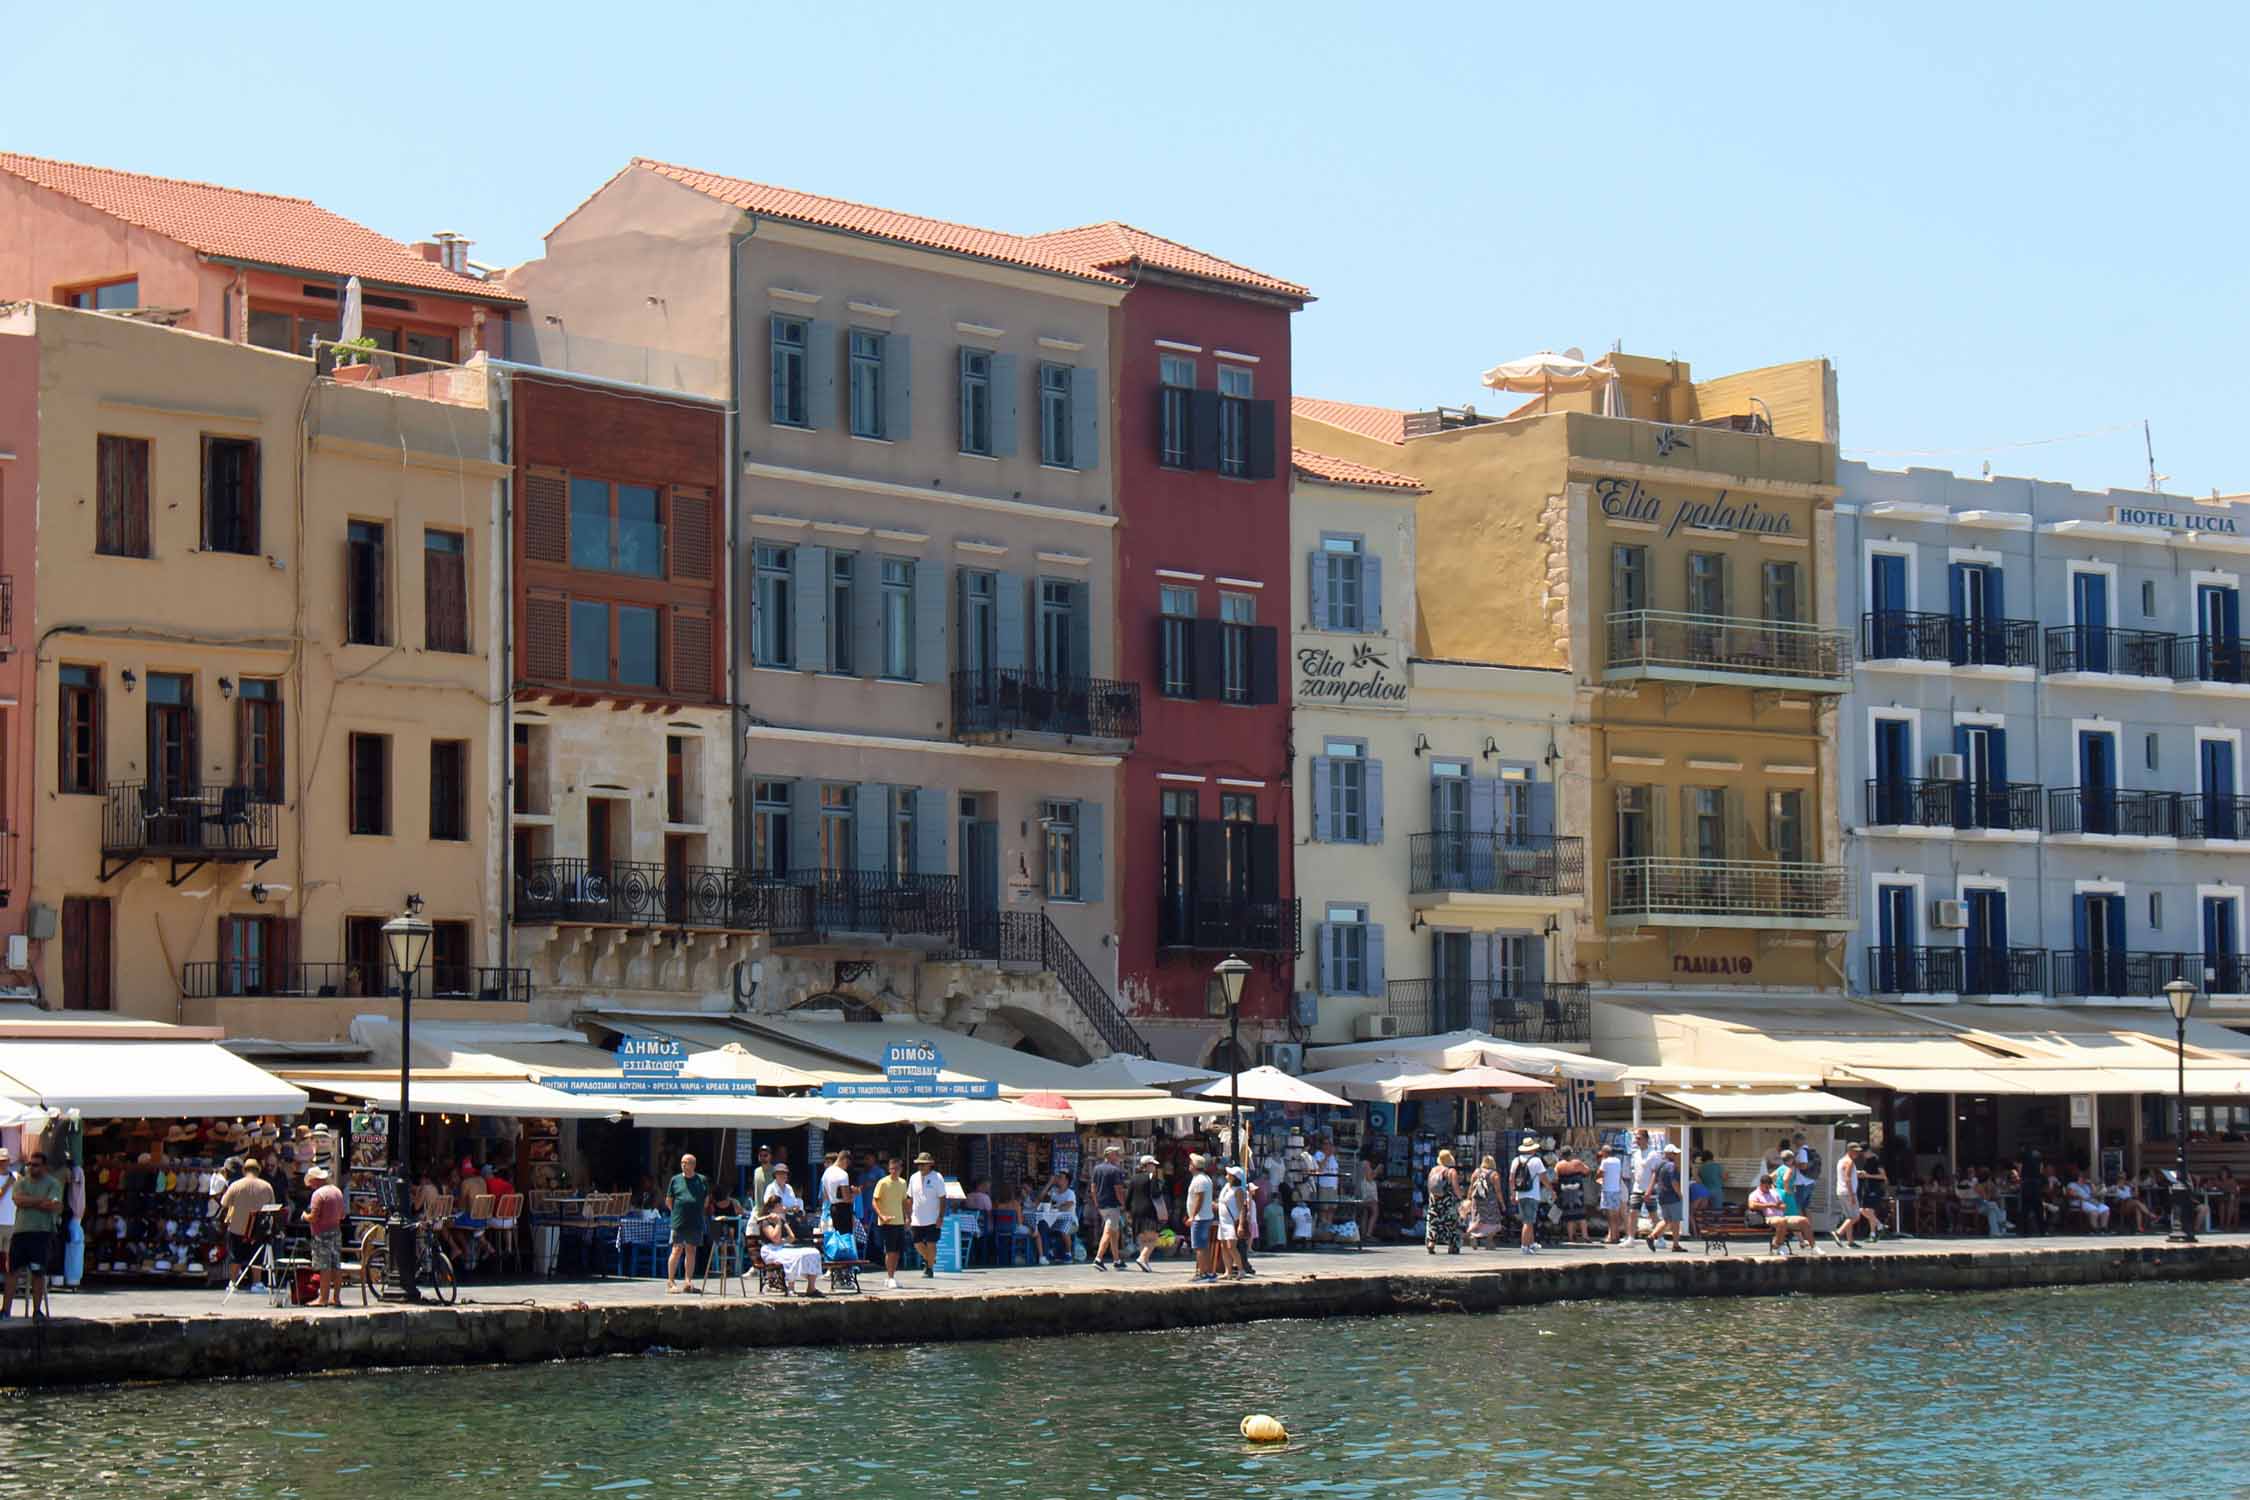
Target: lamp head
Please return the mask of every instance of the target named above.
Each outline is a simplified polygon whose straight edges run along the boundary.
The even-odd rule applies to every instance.
[[[1214,971],[1221,981],[1227,1007],[1231,1011],[1238,1006],[1245,982],[1251,971],[1251,965],[1237,956],[1231,954],[1217,965]]]
[[[2164,986],[2165,996],[2176,1021],[2184,1023],[2190,1013],[2196,994],[2195,985],[2183,979],[2175,979]]]
[[[388,955],[394,968],[403,975],[413,975],[423,964],[432,936],[432,925],[411,910],[394,918],[383,924],[382,933]]]

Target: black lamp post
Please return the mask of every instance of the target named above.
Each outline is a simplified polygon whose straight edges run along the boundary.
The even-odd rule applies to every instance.
[[[2171,1194],[2174,1228],[2167,1238],[2171,1244],[2195,1244],[2193,1196],[2188,1184],[2186,1092],[2184,1080],[2185,1026],[2196,995],[2195,985],[2184,979],[2175,979],[2164,986],[2165,997],[2175,1018],[2177,1075],[2175,1132],[2176,1148],[2176,1172]]]
[[[419,915],[423,902],[418,895],[408,895],[406,912],[384,923],[382,932],[391,965],[401,975],[401,1055],[399,1075],[399,1131],[394,1143],[393,1160],[397,1189],[387,1229],[388,1268],[407,1301],[418,1300],[416,1231],[412,1199],[413,1123],[410,1095],[411,1051],[411,1008],[415,973],[423,964],[432,936],[432,925]]]
[[[1239,1081],[1242,1056],[1239,1044],[1240,1028],[1240,1000],[1244,985],[1252,967],[1236,955],[1231,954],[1213,970],[1220,981],[1230,1028],[1230,1162],[1239,1165],[1242,1161],[1239,1115]]]

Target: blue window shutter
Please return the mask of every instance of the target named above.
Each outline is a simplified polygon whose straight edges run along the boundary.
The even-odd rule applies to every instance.
[[[1069,644],[1072,672],[1081,677],[1094,677],[1091,641],[1092,612],[1090,606],[1090,588],[1085,582],[1071,584],[1072,608],[1069,623]]]
[[[1991,618],[2003,621],[2006,617],[2005,607],[2004,570],[1999,566],[1993,566],[1988,571],[1986,582],[1986,595]]]
[[[891,821],[891,788],[883,783],[862,782],[857,784],[854,827],[854,868],[863,871],[888,871]]]
[[[798,546],[793,551],[793,584],[795,619],[796,668],[807,671],[825,671],[828,665],[830,584],[830,553],[826,547]]]
[[[1369,759],[1366,763],[1365,786],[1366,815],[1364,821],[1364,842],[1370,844],[1383,843],[1383,786],[1382,761]]]
[[[1369,553],[1362,558],[1362,594],[1363,600],[1361,629],[1368,633],[1379,633],[1383,630],[1382,581],[1381,557]]]
[[[1025,584],[1022,575],[999,571],[994,576],[995,622],[993,667],[1003,670],[1022,670],[1026,664]]]
[[[1080,898],[1088,902],[1103,901],[1106,858],[1104,843],[1104,809],[1100,804],[1081,800],[1077,805],[1078,827],[1078,879]]]
[[[1074,366],[1071,371],[1072,460],[1074,468],[1089,471],[1099,467],[1099,449],[1102,413],[1098,398],[1098,372],[1091,366]]]
[[[2074,947],[2082,953],[2089,947],[2088,901],[2093,898],[2083,892],[2073,896],[2073,923]]]
[[[2004,726],[1994,725],[1987,729],[1989,777],[1994,789],[1994,796],[2004,796],[2008,780],[2006,757],[2006,732]]]
[[[1315,928],[1316,988],[1325,993],[1333,991],[1332,978],[1332,958],[1333,954],[1332,931],[1329,923],[1317,923]]]
[[[1956,618],[1964,618],[1966,613],[1966,590],[1965,575],[1968,564],[1954,563],[1949,565],[1949,613]]]
[[[880,559],[875,553],[860,553],[854,577],[853,604],[855,619],[853,625],[853,675],[870,678],[879,676],[882,668],[882,591],[880,585]]]
[[[1466,1022],[1470,1030],[1490,1031],[1493,999],[1498,977],[1497,946],[1491,934],[1478,932],[1470,935],[1470,952],[1466,991],[1468,998]],[[1433,1014],[1428,1022],[1433,1033],[1443,1030],[1438,1017]]]
[[[1330,791],[1331,760],[1323,755],[1310,758],[1312,823],[1309,837],[1314,842],[1332,842]]]
[[[945,788],[914,788],[916,874],[939,875],[949,873],[948,840],[952,819],[952,796]]]
[[[1387,992],[1385,961],[1384,929],[1382,924],[1368,924],[1365,929],[1365,958],[1362,994],[1373,996],[1384,996]]]
[[[995,457],[1014,456],[1018,448],[1020,385],[1017,357],[1011,354],[994,354],[991,361],[992,451]]]
[[[1486,835],[1495,833],[1498,828],[1498,778],[1471,775],[1469,786],[1468,831],[1473,834]]]
[[[806,424],[817,429],[837,425],[840,419],[838,406],[839,394],[837,375],[839,337],[836,325],[830,321],[814,320],[807,323],[806,368]]]
[[[1529,787],[1529,813],[1530,831],[1533,836],[1552,836],[1555,831],[1555,806],[1556,784],[1551,780],[1533,781]]]
[[[913,566],[915,650],[916,680],[926,684],[942,684],[948,680],[947,626],[949,618],[946,569],[939,562],[917,559]]]
[[[1308,617],[1305,623],[1312,629],[1324,630],[1329,628],[1329,614],[1326,557],[1325,551],[1315,550],[1307,555],[1308,585],[1307,589]]]
[[[808,778],[792,782],[790,789],[791,824],[788,856],[791,874],[801,877],[819,869],[819,812],[818,783]]]
[[[891,441],[905,441],[911,437],[912,383],[911,338],[902,334],[888,334],[882,338],[882,362],[884,393],[883,435]]]
[[[1525,935],[1522,940],[1523,946],[1524,980],[1527,993],[1538,993],[1546,982],[1545,945],[1544,935],[1534,933]]]

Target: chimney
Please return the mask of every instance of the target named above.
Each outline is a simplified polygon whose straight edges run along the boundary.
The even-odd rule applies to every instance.
[[[426,262],[442,264],[442,247],[434,241],[415,242],[410,248],[414,253]]]
[[[468,250],[472,242],[456,232],[440,231],[434,235],[438,249],[437,262],[447,269],[463,275],[469,275]]]

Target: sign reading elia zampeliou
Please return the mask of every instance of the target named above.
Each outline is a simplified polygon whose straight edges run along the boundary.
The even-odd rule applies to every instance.
[[[1755,500],[1730,500],[1731,491],[1722,489],[1709,499],[1666,497],[1644,487],[1640,481],[1607,476],[1594,482],[1594,495],[1604,515],[1612,519],[1659,525],[1667,537],[1684,528],[1707,531],[1728,531],[1752,535],[1794,535],[1794,518],[1786,512],[1765,511]]]
[[[1298,701],[1337,706],[1401,709],[1406,705],[1407,685],[1403,675],[1392,666],[1388,643],[1360,641],[1343,651],[1325,646],[1302,647],[1297,650],[1298,684],[1296,689]]]

